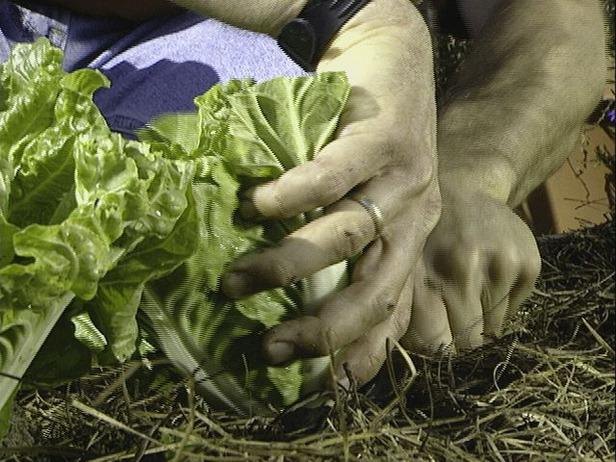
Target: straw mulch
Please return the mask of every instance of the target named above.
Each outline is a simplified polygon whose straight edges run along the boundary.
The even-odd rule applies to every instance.
[[[610,222],[575,233],[540,238],[544,269],[536,290],[502,339],[480,351],[460,357],[427,358],[397,354],[387,363],[390,367],[365,389],[342,392],[312,407],[301,405],[275,418],[244,418],[211,409],[194,393],[190,382],[174,376],[162,359],[153,361],[151,373],[139,362],[120,369],[103,370],[55,390],[21,391],[15,411],[13,430],[0,449],[0,459],[19,461],[89,460],[94,461],[137,460],[261,461],[332,460],[504,461],[525,460],[548,461],[614,460],[615,450],[614,415],[614,224]]]
[[[605,224],[572,233],[538,239],[543,260],[542,275],[533,294],[510,325],[505,336],[479,351],[459,357],[428,358],[395,352],[384,371],[367,387],[318,398],[298,405],[275,418],[241,417],[211,409],[194,393],[191,382],[176,375],[163,358],[152,358],[149,364],[135,362],[120,368],[99,369],[79,380],[52,390],[22,390],[17,397],[10,434],[0,445],[0,461],[161,461],[166,460],[227,461],[300,461],[304,460],[395,461],[611,461],[615,458],[614,373],[615,326],[614,315],[614,225],[612,217]],[[437,76],[441,88],[466,53],[468,42],[439,37],[439,54],[445,58]],[[595,153],[613,169],[613,149]],[[614,1],[606,1],[606,8],[613,18]]]

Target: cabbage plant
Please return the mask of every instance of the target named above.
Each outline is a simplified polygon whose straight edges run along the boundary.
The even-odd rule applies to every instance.
[[[274,243],[320,214],[316,211],[285,220],[260,224],[244,221],[237,215],[238,195],[244,188],[274,179],[290,168],[312,159],[332,137],[351,89],[343,73],[328,73],[296,78],[280,77],[260,84],[250,80],[236,80],[216,86],[195,99],[195,112],[161,116],[142,129],[136,142],[111,132],[92,99],[95,90],[110,84],[99,71],[84,69],[69,74],[62,70],[62,53],[43,38],[33,43],[16,45],[8,61],[0,66],[0,410],[0,426],[6,426],[6,408],[22,377],[51,385],[86,373],[93,364],[123,362],[154,347],[161,349],[177,367],[194,378],[199,389],[209,400],[241,412],[263,412],[293,403],[301,394],[317,386],[326,367],[328,358],[295,362],[284,367],[267,367],[259,356],[260,333],[284,320],[310,311],[324,297],[346,283],[346,262],[333,266],[289,288],[271,290],[238,300],[230,300],[220,292],[220,279],[227,266],[240,255]]]

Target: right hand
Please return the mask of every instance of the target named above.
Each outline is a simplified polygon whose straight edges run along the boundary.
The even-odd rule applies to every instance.
[[[326,213],[283,239],[277,246],[238,259],[223,280],[223,289],[229,296],[238,298],[270,288],[287,286],[324,268],[363,252],[356,262],[349,286],[323,301],[314,314],[286,321],[270,330],[264,337],[264,357],[275,366],[297,358],[326,356],[332,350],[340,350],[336,357],[335,376],[343,379],[349,371],[358,383],[364,383],[375,375],[387,357],[386,338],[398,341],[408,327],[413,271],[428,236],[436,224],[440,213],[440,197],[436,172],[436,114],[430,35],[420,14],[408,0],[374,0],[349,21],[334,40],[318,67],[319,71],[345,71],[352,86],[348,104],[339,121],[337,136],[311,161],[289,170],[274,181],[257,186],[248,192],[248,201],[241,206],[248,218],[281,219],[324,206]],[[383,216],[382,230],[378,229],[370,215],[356,200],[368,198],[380,209]]]

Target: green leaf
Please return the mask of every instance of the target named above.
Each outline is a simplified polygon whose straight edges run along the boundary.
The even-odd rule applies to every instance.
[[[0,405],[0,443],[8,433],[10,428],[10,420],[14,403],[14,400],[19,388],[17,386],[8,396],[5,403],[2,405]]]
[[[285,405],[297,399],[304,383],[317,383],[305,375],[318,369],[300,361],[286,368],[267,368],[258,354],[262,331],[313,306],[343,282],[344,264],[289,288],[268,291],[237,301],[227,299],[219,289],[221,276],[235,258],[273,243],[317,215],[313,212],[265,225],[245,222],[237,217],[238,194],[244,188],[276,178],[286,171],[315,157],[333,135],[350,90],[344,74],[330,73],[294,79],[280,78],[258,84],[247,79],[216,86],[195,100],[197,112],[161,116],[140,133],[141,141],[128,141],[110,131],[92,99],[95,90],[110,84],[100,73],[87,68],[67,75],[62,69],[62,53],[42,38],[33,44],[15,46],[8,62],[0,66],[0,370],[20,377],[38,352],[30,376],[45,381],[61,380],[85,372],[92,358],[125,362],[143,341],[142,331],[150,326],[159,345],[175,364],[194,378],[208,397],[242,412],[268,412],[266,404]],[[0,377],[1,390],[13,390],[16,384]],[[45,374],[42,364],[55,365],[54,373]],[[139,324],[139,309],[149,318]],[[0,407],[6,403],[6,396],[0,396]]]
[[[237,175],[256,178],[275,178],[284,172],[313,158],[331,138],[337,126],[339,116],[346,102],[350,89],[346,77],[341,73],[323,73],[315,76],[292,78],[279,78],[261,83],[233,81],[194,100],[200,111],[203,133],[201,146],[217,153],[225,159],[233,172]]]
[[[268,238],[281,236],[305,222],[303,217],[267,225],[270,229],[265,233],[262,225],[245,223],[236,217],[239,188],[247,184],[274,179],[285,171],[313,158],[332,137],[349,92],[348,84],[343,74],[324,74],[320,76],[294,79],[282,78],[259,84],[249,81],[233,81],[215,87],[195,100],[199,113],[201,139],[197,148],[191,152],[192,141],[181,148],[188,158],[193,158],[196,166],[192,189],[198,220],[200,241],[197,251],[170,275],[147,284],[142,308],[147,314],[161,348],[178,367],[192,375],[210,400],[227,405],[238,411],[248,413],[257,408],[265,413],[264,403],[287,405],[298,399],[302,383],[302,363],[298,362],[286,368],[267,368],[259,355],[260,343],[259,333],[297,314],[298,295],[294,288],[273,290],[235,301],[229,300],[219,292],[220,277],[231,262],[243,254],[272,243]],[[186,132],[187,117],[181,120],[164,117],[153,123],[145,137],[160,142],[181,143],[181,138]],[[310,295],[318,291],[319,287],[330,291],[338,288],[345,266],[339,266],[330,284],[308,285]]]
[[[86,69],[67,75],[61,68],[62,54],[44,39],[32,44],[15,46],[8,63],[2,66],[3,111],[0,115],[0,251],[0,370],[21,377],[69,302],[76,295],[79,304],[92,299],[81,313],[73,318],[76,337],[93,350],[105,353],[107,346],[117,359],[124,360],[134,351],[137,332],[136,316],[144,281],[173,270],[189,254],[195,240],[186,223],[176,227],[188,204],[193,167],[189,161],[166,159],[164,145],[153,151],[148,144],[124,140],[120,135],[111,133],[92,100],[93,92],[109,83],[99,72]],[[136,248],[144,255],[149,251],[146,247],[170,252],[165,267],[155,266],[137,282],[98,287],[102,279]],[[56,336],[67,332],[59,327],[49,340],[49,345],[59,345]],[[10,391],[15,386],[0,377],[0,389]],[[173,243],[167,239],[177,227]],[[46,359],[54,363],[53,354]],[[0,407],[6,397],[0,396]]]
[[[138,329],[136,315],[141,299],[143,284],[115,284],[113,285],[101,285],[95,298],[86,305],[89,313],[94,319],[96,324],[104,334],[113,355],[118,361],[123,362],[129,358],[136,351],[136,342],[138,335]],[[97,351],[102,351],[106,345],[100,345],[104,347]]]
[[[81,70],[62,78],[59,82],[60,89],[54,107],[54,118],[50,121],[50,125],[24,146],[20,159],[19,170],[13,181],[9,207],[10,212],[9,221],[21,227],[34,223],[48,224],[67,192],[72,192],[75,167],[73,153],[77,137],[84,132],[90,132],[95,128],[106,129],[105,122],[92,100],[92,95],[98,88],[108,85],[107,79],[97,71]]]
[[[185,155],[189,155],[197,149],[201,136],[199,116],[195,111],[190,113],[178,113],[164,114],[155,119],[138,131],[138,138],[143,141],[147,141],[153,143],[159,142],[179,146]]]
[[[88,312],[81,312],[71,317],[70,320],[74,327],[73,337],[90,350],[94,352],[103,352],[108,343],[104,335],[96,326],[92,320]]]
[[[0,267],[4,266],[11,262],[14,256],[13,239],[13,235],[20,229],[15,226],[7,222],[2,213],[0,211]]]
[[[0,409],[4,406],[19,382],[15,378],[22,377],[45,340],[67,306],[73,298],[73,294],[67,293],[55,299],[48,305],[44,311],[36,312],[31,309],[4,311],[0,310],[0,371],[5,375],[0,375],[0,390],[4,391],[0,395]]]
[[[193,169],[192,164],[181,161],[171,161],[164,158],[161,152],[140,151],[137,144],[131,143],[130,147],[134,148],[132,155],[141,177],[148,178],[148,188],[144,194],[147,199],[147,208],[143,214],[127,231],[125,245],[129,250],[115,265],[100,282],[97,295],[86,307],[95,323],[108,341],[111,355],[122,363],[135,352],[138,330],[136,316],[145,282],[168,274],[195,252],[199,239],[197,219],[190,188]]]
[[[50,125],[53,118],[54,105],[59,89],[56,83],[62,73],[62,54],[60,50],[52,48],[46,40],[42,39],[30,44],[18,44],[14,47],[8,60],[2,68],[3,105],[0,114],[0,211],[7,217],[8,202],[11,191],[10,186],[15,173],[15,167],[19,162],[24,146]]]

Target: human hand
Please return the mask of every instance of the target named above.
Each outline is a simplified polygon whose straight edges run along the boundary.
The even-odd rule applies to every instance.
[[[479,347],[501,332],[506,317],[513,315],[531,292],[540,270],[540,257],[534,237],[525,223],[506,206],[484,193],[464,191],[459,184],[451,189],[442,184],[443,196],[443,207],[441,219],[429,238],[415,274],[412,314],[409,329],[400,343],[411,351],[427,353],[432,353],[444,346],[459,351]]]
[[[428,235],[437,222],[440,211],[440,196],[436,179],[436,121],[432,59],[429,33],[417,10],[407,0],[374,0],[349,21],[331,45],[317,71],[346,71],[352,87],[349,103],[341,118],[336,139],[323,149],[315,160],[290,170],[275,181],[255,187],[241,206],[244,215],[269,219],[283,218],[324,206],[325,214],[282,240],[278,246],[241,258],[233,264],[223,281],[223,290],[230,296],[241,297],[264,289],[288,285],[333,264],[364,251],[354,267],[349,286],[323,302],[314,315],[302,317],[280,324],[266,334],[263,347],[266,358],[273,364],[281,364],[298,357],[324,356],[341,348],[336,361],[338,379],[345,377],[343,363],[358,382],[363,383],[376,374],[386,357],[385,345],[387,337],[398,340],[408,328],[411,283],[407,283]],[[382,212],[383,226],[380,233],[373,218],[357,201],[368,197]]]

